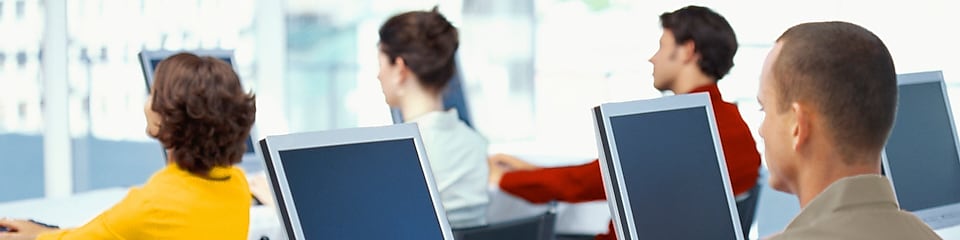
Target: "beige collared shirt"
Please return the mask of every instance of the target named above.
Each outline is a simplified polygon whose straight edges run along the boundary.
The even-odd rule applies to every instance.
[[[769,237],[769,240],[815,239],[819,240],[828,239],[859,240],[914,240],[941,239],[927,225],[912,214],[900,209],[888,179],[879,175],[861,175],[840,179],[832,184],[810,202],[792,221],[782,233]]]

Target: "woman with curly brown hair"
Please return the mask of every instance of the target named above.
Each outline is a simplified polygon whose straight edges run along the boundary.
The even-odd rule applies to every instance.
[[[141,187],[132,189],[123,200],[85,225],[74,229],[57,230],[38,225],[29,221],[0,220],[0,226],[8,228],[9,233],[0,233],[0,239],[243,239],[247,237],[251,196],[244,172],[233,165],[239,163],[246,147],[245,142],[255,118],[256,109],[253,95],[244,92],[238,77],[229,64],[211,57],[200,57],[187,53],[179,53],[161,62],[156,71],[156,79],[144,109],[147,120],[147,133],[161,142],[167,152],[167,166],[156,173]]]

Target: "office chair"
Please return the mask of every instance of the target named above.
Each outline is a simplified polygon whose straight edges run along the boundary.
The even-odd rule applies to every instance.
[[[551,201],[550,207],[545,213],[535,216],[477,227],[462,229],[455,229],[454,232],[455,239],[460,240],[554,240],[554,231],[556,219],[556,203]]]
[[[749,196],[745,199],[736,203],[739,215],[740,222],[741,226],[745,239],[749,239],[749,235],[750,229],[756,217],[757,204],[762,186],[763,183],[760,182],[759,181],[755,187],[748,191]]]

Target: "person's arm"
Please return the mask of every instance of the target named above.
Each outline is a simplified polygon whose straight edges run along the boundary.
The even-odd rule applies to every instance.
[[[261,172],[256,174],[251,175],[248,180],[248,184],[250,188],[252,194],[259,202],[265,206],[274,206],[275,202],[274,198],[269,185],[265,172]]]
[[[535,170],[540,168],[540,167],[529,163],[521,159],[511,155],[503,154],[495,154],[489,157],[489,164],[504,168],[509,171],[528,170]]]
[[[138,189],[134,189],[120,202],[98,216],[94,219],[80,227],[71,229],[67,229],[43,233],[37,236],[36,240],[57,240],[90,239],[144,239],[148,237],[142,233],[153,231],[149,226],[151,222],[163,221],[149,214],[153,210],[147,202],[142,201],[138,195]]]
[[[56,228],[48,227],[42,225],[38,223],[26,220],[20,220],[0,219],[0,227],[4,228],[4,231],[0,231],[0,240],[31,240],[35,239],[37,235],[47,232],[56,231]]]
[[[606,199],[599,164],[597,160],[587,164],[567,167],[547,168],[525,171],[515,171],[505,173],[499,183],[499,187],[504,191],[534,203],[544,203],[554,200],[569,202],[582,202]]]
[[[50,240],[88,239],[121,239],[109,232],[102,226],[104,215],[108,213],[111,210],[108,210],[86,224],[78,228],[62,229],[48,229],[45,231],[33,233],[31,238],[25,238],[23,239]],[[0,240],[7,240],[5,238],[0,237]],[[9,238],[12,239],[20,239],[18,238]]]
[[[524,170],[534,170],[539,169],[539,167],[522,160],[514,156],[500,153],[501,154],[494,154],[488,158],[489,172],[489,180],[491,184],[495,186],[499,184],[504,174],[508,172]]]

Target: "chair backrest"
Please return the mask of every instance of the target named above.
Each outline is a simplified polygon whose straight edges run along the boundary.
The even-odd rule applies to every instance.
[[[553,240],[556,215],[554,211],[548,211],[543,214],[536,216],[498,223],[488,225],[479,227],[463,229],[454,229],[454,238],[457,240]]]

